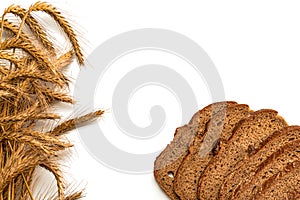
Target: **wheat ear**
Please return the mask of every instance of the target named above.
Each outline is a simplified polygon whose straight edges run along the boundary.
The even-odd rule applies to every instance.
[[[66,34],[70,41],[72,45],[79,63],[82,64],[84,63],[83,55],[75,33],[73,29],[65,18],[66,17],[62,16],[60,12],[54,7],[52,5],[45,2],[38,2],[36,3],[30,7],[30,10],[35,11],[40,11],[44,12],[48,14],[59,24]]]
[[[15,5],[11,5],[6,9],[6,13],[11,13],[21,18],[22,19],[26,16],[25,21],[25,23],[39,40],[45,48],[47,48],[52,55],[54,56],[56,55],[53,43],[49,40],[47,35],[43,28],[33,16],[29,13],[26,15],[26,9],[22,8],[19,6]]]

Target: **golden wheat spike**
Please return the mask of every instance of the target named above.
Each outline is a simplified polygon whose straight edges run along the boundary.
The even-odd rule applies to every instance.
[[[22,39],[16,38],[5,39],[1,44],[0,42],[0,50],[7,50],[11,49],[16,48],[20,49],[26,52],[31,55],[33,59],[36,59],[39,64],[43,66],[56,77],[59,78],[66,84],[69,82],[65,80],[67,79],[66,78],[61,72],[57,71],[53,65],[48,58],[45,52],[43,52],[39,49],[36,49],[31,43],[20,40]]]
[[[25,111],[21,112],[20,111],[17,115],[13,115],[9,116],[7,115],[3,116],[3,114],[0,118],[0,125],[2,124],[9,123],[13,123],[19,121],[25,121],[31,117],[31,116],[35,114],[36,110],[38,107],[38,103],[36,103],[31,107],[27,108]]]
[[[37,113],[39,114],[35,114],[31,116],[31,119],[37,120],[48,119],[54,120],[56,119],[60,119],[61,117],[60,115],[52,113]]]
[[[40,163],[47,162],[48,158],[43,156],[37,152],[34,151],[30,152],[27,150],[28,148],[23,145],[22,145],[15,150],[10,152],[9,153],[8,157],[5,159],[5,163],[1,169],[0,178],[0,193],[4,192],[3,191],[9,183],[9,182],[13,180],[23,172],[25,172],[30,169],[34,168],[40,164]],[[2,157],[0,157],[0,162],[4,162]]]
[[[55,49],[53,44],[48,38],[47,34],[44,30],[43,28],[37,20],[29,13],[26,16],[26,9],[22,8],[19,6],[15,5],[11,5],[6,9],[6,13],[11,13],[21,18],[22,20],[25,16],[26,17],[24,20],[25,24],[29,27],[33,34],[35,35],[45,48],[47,48],[52,55],[55,56],[56,54]],[[23,27],[19,27],[20,31],[22,28]]]
[[[52,17],[59,25],[63,30],[69,39],[72,45],[75,52],[75,54],[79,63],[82,64],[84,63],[83,55],[75,33],[73,29],[70,25],[68,21],[66,20],[64,16],[62,16],[60,12],[54,7],[52,5],[45,2],[41,2],[39,1],[31,6],[29,9],[32,11],[41,11],[46,13]]]
[[[80,192],[76,192],[66,197],[65,200],[78,200],[82,198],[83,196],[83,194],[81,190]]]
[[[11,22],[5,19],[1,19],[0,21],[1,27],[3,23],[3,28],[8,31],[12,33],[12,34],[16,36],[17,35],[19,31],[19,27]],[[19,37],[25,41],[29,41],[29,38],[22,30],[19,36]]]
[[[62,123],[56,127],[51,131],[46,134],[48,134],[52,135],[59,136],[63,134],[76,128],[77,127],[81,126],[85,123],[87,122],[91,122],[91,120],[95,119],[103,115],[104,113],[103,109],[92,113],[72,119],[66,121]]]
[[[64,192],[65,186],[63,182],[63,179],[61,171],[56,163],[49,161],[39,165],[44,168],[53,174],[56,180],[58,193],[58,200],[64,200]]]
[[[4,140],[17,141],[21,143],[27,144],[32,150],[33,148],[35,152],[39,150],[46,154],[45,155],[45,156],[52,155],[56,155],[57,152],[73,146],[69,143],[63,142],[56,138],[49,136],[45,135],[44,133],[40,133],[35,131],[25,129],[23,130],[19,130],[8,132],[3,133],[0,137],[0,141]]]
[[[8,135],[2,135],[0,138],[2,140],[14,141],[28,145],[31,149],[40,150],[44,152],[45,154],[50,155],[51,155],[50,149],[49,151],[47,148],[48,147],[42,146],[44,145],[40,142],[30,137],[27,137],[23,135],[13,132]]]
[[[4,98],[2,99],[3,101],[5,97],[11,97],[16,95],[8,91],[0,90],[0,98]]]
[[[37,79],[50,83],[58,84],[59,86],[63,87],[65,83],[65,79],[63,82],[60,78],[53,76],[47,72],[42,73],[42,72],[35,67],[30,66],[26,69],[22,69],[12,72],[5,77],[3,77],[1,81],[6,82],[20,78],[26,78]]]
[[[63,92],[61,91],[57,91],[53,88],[47,88],[47,87],[42,85],[38,80],[33,80],[31,83],[34,89],[34,92],[37,93],[37,97],[43,102],[42,105],[49,105],[49,104],[54,102],[55,101],[63,102],[72,104],[74,103],[73,99]]]
[[[25,92],[16,87],[13,86],[13,85],[6,83],[4,83],[0,82],[0,90],[1,90],[17,94],[21,94],[27,97],[29,97],[29,95]]]
[[[8,67],[4,65],[0,65],[0,72],[3,76],[3,77],[7,75],[9,71],[7,68]],[[0,78],[1,80],[1,75]]]
[[[74,58],[74,54],[72,50],[70,51],[69,51],[66,53],[62,55],[55,61],[54,66],[56,69],[60,69],[65,67],[72,63],[72,62]]]
[[[51,131],[47,132],[50,128],[46,120],[60,119],[59,115],[51,112],[52,107],[56,101],[63,102],[73,103],[73,99],[68,96],[68,88],[63,86],[67,86],[70,81],[65,76],[62,69],[70,64],[76,56],[79,63],[83,64],[83,57],[75,33],[70,25],[57,9],[46,3],[38,2],[26,10],[18,6],[11,6],[5,10],[0,21],[1,28],[0,37],[0,200],[8,199],[33,200],[35,194],[31,188],[32,182],[33,173],[37,167],[41,166],[51,172],[54,176],[56,180],[58,200],[73,200],[78,199],[82,196],[82,192],[75,192],[69,196],[65,188],[62,174],[58,165],[59,156],[58,151],[61,151],[73,145],[63,140],[60,136],[73,129],[97,118],[103,114],[101,110],[63,122]],[[73,47],[58,58],[52,55],[51,51],[61,52],[64,50],[54,46],[50,41],[46,29],[31,14],[36,11],[41,11],[51,16],[63,30]],[[11,13],[22,20],[18,26],[5,18],[6,13]],[[11,33],[6,38],[2,38],[3,34],[3,30],[7,30]]]
[[[7,50],[15,48],[18,48],[23,50],[29,54],[43,65],[54,71],[54,68],[50,61],[49,61],[47,56],[46,56],[44,51],[42,54],[41,50],[39,50],[29,42],[23,41],[19,38],[7,38],[9,39],[5,39],[0,45],[0,49],[3,50]]]
[[[16,67],[20,68],[24,68],[24,60],[21,59],[14,54],[14,53],[3,50],[0,50],[0,59],[6,60],[14,64]],[[1,43],[0,45],[1,47]]]
[[[67,95],[61,92],[57,92],[57,91],[50,90],[46,88],[42,89],[41,87],[41,90],[40,90],[42,94],[46,96],[49,100],[49,103],[53,102],[54,100],[67,103],[73,104],[74,102],[74,100]]]

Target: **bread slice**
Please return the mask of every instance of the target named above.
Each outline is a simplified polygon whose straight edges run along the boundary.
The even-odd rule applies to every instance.
[[[188,124],[176,129],[173,140],[161,153],[156,159],[154,165],[154,175],[155,179],[159,185],[170,198],[174,200],[179,199],[173,189],[173,184],[174,178],[181,163],[184,157],[188,154],[188,150],[196,134],[203,135],[205,128],[206,123],[210,120],[211,116],[228,106],[237,104],[238,103],[229,101],[227,102],[219,102],[209,105],[196,113]]]
[[[244,162],[237,165],[231,174],[227,176],[221,188],[219,195],[219,200],[224,200],[231,199],[239,191],[243,191],[244,185],[252,180],[258,169],[262,168],[267,162],[275,156],[286,148],[286,146],[290,146],[294,141],[300,140],[300,126],[289,126],[275,133],[264,142],[260,145],[262,146],[260,150],[252,153],[250,157],[246,158]]]
[[[190,153],[185,157],[176,174],[174,184],[174,190],[181,200],[192,200],[197,199],[197,192],[198,182],[201,175],[203,171],[207,165],[214,155],[218,153],[218,148],[216,148],[212,151],[216,144],[219,140],[223,141],[227,141],[231,136],[233,130],[236,124],[242,119],[249,117],[250,113],[249,106],[241,104],[239,105],[235,105],[228,107],[228,109],[219,111],[207,124],[206,132],[204,137],[195,137],[193,144],[190,148]]]
[[[259,149],[261,143],[265,140],[276,131],[281,129],[287,126],[287,124],[283,118],[278,115],[277,111],[267,109],[254,112],[252,116],[242,121],[240,125],[237,127],[233,133],[233,135],[227,143],[222,145],[219,154],[214,157],[204,172],[199,182],[198,195],[199,200],[214,200],[218,199],[219,193],[221,186],[225,179],[228,174],[230,174],[236,165],[244,160],[251,150]]]
[[[283,171],[286,167],[290,165],[296,161],[300,159],[300,140],[297,140],[289,144],[288,144],[270,156],[265,162],[261,163],[261,165],[257,167],[255,175],[251,177],[250,181],[246,184],[241,185],[236,194],[235,194],[233,199],[253,199],[253,196],[255,196],[261,191],[262,187],[265,183],[269,179],[275,176]]]
[[[278,174],[275,175],[264,184],[262,189],[260,193],[253,198],[259,200],[264,200],[268,199],[273,200],[282,200],[284,199],[295,200],[300,198],[300,161],[296,161],[288,166],[283,171]]]

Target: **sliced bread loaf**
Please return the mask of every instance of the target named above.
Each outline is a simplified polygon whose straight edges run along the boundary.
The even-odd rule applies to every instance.
[[[234,170],[236,165],[243,161],[252,150],[259,149],[261,143],[269,137],[273,133],[287,126],[287,124],[283,118],[277,115],[277,111],[266,109],[254,112],[251,116],[241,122],[236,128],[233,133],[233,135],[227,143],[222,144],[219,153],[214,157],[205,170],[199,182],[198,195],[199,200],[218,200],[219,192],[224,181],[227,175],[228,175]]]
[[[257,168],[255,174],[251,177],[250,181],[245,184],[241,185],[237,192],[232,199],[240,200],[241,199],[248,200],[253,199],[253,197],[257,195],[261,190],[263,185],[267,180],[280,173],[288,166],[296,161],[298,161],[300,157],[300,140],[297,140],[289,144],[288,144],[274,153],[264,162],[260,164]]]
[[[227,176],[221,188],[219,195],[219,200],[224,200],[231,199],[235,195],[237,195],[238,191],[243,191],[244,185],[252,180],[254,176],[260,168],[268,163],[268,160],[273,159],[278,154],[286,148],[286,146],[290,146],[294,141],[300,140],[300,126],[290,126],[276,132],[261,144],[262,147],[256,152],[252,152],[248,158],[243,162],[236,166],[232,173]]]
[[[196,134],[203,135],[205,128],[206,123],[210,120],[211,116],[221,110],[226,109],[227,106],[234,105],[237,103],[235,102],[218,102],[210,105],[204,108],[195,114],[192,118],[190,122],[186,125],[176,129],[173,140],[161,153],[156,159],[154,165],[154,175],[155,179],[159,185],[171,199],[175,200],[180,198],[176,194],[173,189],[173,184],[174,178],[181,163],[184,158],[188,153],[189,146],[190,146]]]
[[[296,200],[300,198],[300,161],[296,161],[288,166],[281,172],[280,173],[275,175],[264,184],[262,189],[261,192],[256,195],[253,199],[262,200],[270,199],[271,200],[286,200],[284,199],[292,200]]]
[[[190,148],[189,153],[184,159],[177,172],[174,183],[174,190],[181,200],[193,200],[197,199],[197,193],[198,183],[199,179],[207,165],[214,155],[218,153],[218,141],[227,141],[231,136],[233,130],[235,126],[240,120],[245,118],[250,115],[250,111],[247,105],[239,104],[241,105],[234,105],[229,107],[225,110],[222,110],[215,114],[207,124],[206,129],[205,137],[195,137],[193,144]]]

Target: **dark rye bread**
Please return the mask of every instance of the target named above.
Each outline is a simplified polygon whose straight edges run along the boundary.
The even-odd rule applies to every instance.
[[[300,198],[300,161],[296,161],[288,166],[280,173],[275,175],[264,184],[262,189],[260,193],[253,197],[253,199],[262,200],[270,199],[271,200],[286,200],[284,199],[293,200],[299,200]]]
[[[268,180],[282,172],[283,172],[286,167],[299,160],[300,156],[300,140],[297,140],[287,145],[273,154],[263,163],[257,168],[256,173],[247,184],[243,184],[235,195],[233,199],[239,200],[240,199],[246,200],[251,199],[255,196],[261,191],[263,186]]]
[[[272,160],[275,156],[286,148],[286,146],[290,146],[294,141],[300,140],[300,126],[290,126],[274,133],[261,144],[262,147],[257,151],[251,153],[249,157],[243,162],[236,166],[232,173],[227,176],[221,188],[219,195],[219,199],[222,200],[231,199],[235,195],[237,195],[238,191],[242,191],[246,183],[249,183],[260,168],[268,163],[268,160]]]
[[[189,154],[185,157],[176,174],[174,184],[174,190],[181,200],[192,200],[197,199],[197,190],[199,178],[209,162],[215,154],[217,154],[218,150],[216,147],[217,141],[227,141],[231,136],[233,130],[235,126],[240,120],[245,118],[249,116],[250,114],[249,106],[247,105],[240,104],[228,107],[226,110],[222,110],[215,114],[207,124],[206,130],[205,137],[195,137],[194,141],[189,150]]]
[[[219,193],[221,186],[225,179],[227,175],[229,175],[237,164],[244,161],[244,158],[248,155],[249,151],[255,149],[259,149],[261,143],[269,137],[273,133],[287,126],[287,124],[283,118],[277,115],[277,111],[267,109],[254,112],[251,116],[246,119],[241,121],[234,131],[233,135],[227,143],[222,144],[219,154],[214,157],[205,170],[199,182],[198,195],[199,200],[214,200],[218,199]]]
[[[228,106],[237,104],[238,103],[229,101],[227,102],[219,102],[211,104],[199,111],[194,115],[189,123],[179,128],[177,128],[172,141],[161,153],[156,159],[154,165],[154,176],[156,181],[162,189],[170,198],[174,200],[179,199],[175,193],[173,189],[173,184],[174,178],[181,163],[184,157],[188,154],[188,150],[196,134],[201,135],[204,133],[206,123],[210,120],[211,116]]]

